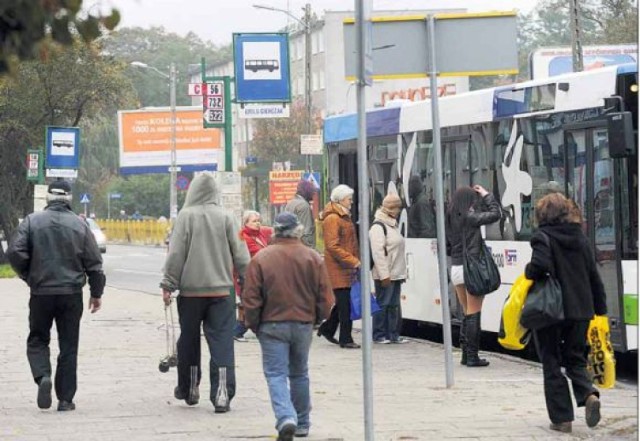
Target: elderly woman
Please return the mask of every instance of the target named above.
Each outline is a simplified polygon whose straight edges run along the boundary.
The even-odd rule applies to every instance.
[[[354,273],[360,268],[359,249],[358,242],[354,225],[351,219],[351,210],[354,190],[346,185],[339,185],[331,191],[330,201],[325,207],[321,216],[323,224],[323,235],[325,247],[325,262],[335,297],[335,306],[332,310],[329,319],[322,324],[318,331],[318,336],[323,336],[331,342],[340,344],[340,348],[355,349],[361,347],[354,342],[351,334],[352,330],[350,295],[350,289]],[[334,336],[339,324],[340,329],[339,338],[336,342]]]
[[[273,229],[261,225],[261,215],[257,211],[247,210],[243,214],[242,221],[243,227],[240,233],[240,237],[247,245],[251,258],[253,258],[258,252],[267,247],[272,235]],[[238,317],[234,335],[234,339],[239,342],[246,342],[247,340],[244,336],[247,330],[244,324],[244,309],[241,302],[238,305]],[[236,292],[240,294],[240,287],[236,284]]]
[[[535,207],[535,217],[538,228],[531,237],[532,257],[525,269],[526,277],[535,281],[544,280],[548,274],[554,275],[562,287],[565,321],[533,331],[537,352],[543,366],[544,392],[551,430],[567,433],[571,432],[574,413],[567,377],[571,380],[573,393],[578,407],[585,407],[586,425],[591,428],[596,426],[600,419],[600,393],[593,385],[586,368],[587,332],[590,320],[595,315],[607,314],[606,294],[589,241],[582,230],[580,207],[560,193],[551,193],[540,199]]]

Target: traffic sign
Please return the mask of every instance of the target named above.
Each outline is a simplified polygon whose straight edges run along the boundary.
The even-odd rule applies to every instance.
[[[206,83],[206,87],[202,87],[203,95],[203,124],[205,128],[218,127],[225,125],[225,106],[224,83],[225,82],[219,81]]]
[[[300,154],[305,155],[323,155],[323,148],[322,135],[310,134],[300,134]]]
[[[188,178],[184,176],[178,176],[176,180],[176,185],[177,189],[182,190],[187,190],[189,187],[190,182]]]
[[[110,198],[113,199],[121,199],[122,195],[121,193],[110,193]]]
[[[89,204],[90,202],[90,195],[86,193],[82,194],[80,201],[81,204]]]
[[[29,149],[27,155],[27,181],[40,181],[42,174],[42,168],[43,156],[40,150],[33,149]]]

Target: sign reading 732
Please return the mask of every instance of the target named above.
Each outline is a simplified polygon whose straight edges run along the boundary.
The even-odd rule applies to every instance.
[[[218,127],[225,124],[225,108],[224,85],[222,81],[208,83],[202,87],[203,93],[203,124],[205,128],[214,127]]]

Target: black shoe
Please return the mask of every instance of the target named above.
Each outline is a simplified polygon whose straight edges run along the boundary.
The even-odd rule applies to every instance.
[[[293,422],[288,422],[283,425],[280,429],[278,433],[278,436],[277,441],[293,441],[294,436],[296,429],[296,424],[292,423]]]
[[[353,342],[349,342],[351,343],[341,344],[340,345],[341,348],[354,349],[358,349],[362,347],[358,344]]]
[[[585,405],[585,411],[586,423],[589,428],[595,427],[599,422],[601,417],[600,412],[600,406],[601,404],[599,398],[595,394],[591,394],[587,399]]]
[[[197,387],[192,390],[192,392],[189,396],[181,391],[177,385],[174,389],[174,397],[179,400],[184,400],[187,405],[192,406],[198,404],[199,400],[199,391]]]
[[[333,344],[339,344],[339,343],[334,337],[324,333],[321,328],[320,328],[317,333],[317,334],[319,337],[323,337]]]
[[[59,401],[57,409],[59,411],[72,411],[76,409],[76,405],[72,402],[66,401]]]
[[[51,394],[52,386],[51,377],[45,376],[40,379],[38,385],[37,404],[40,409],[49,409],[52,403],[52,399]]]
[[[563,433],[571,433],[572,431],[572,423],[570,422],[564,422],[560,423],[551,423],[549,427],[552,430],[557,431]]]

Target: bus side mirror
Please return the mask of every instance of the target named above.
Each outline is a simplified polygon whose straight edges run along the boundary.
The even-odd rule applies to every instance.
[[[610,157],[615,158],[621,158],[631,156],[634,152],[635,148],[633,124],[631,112],[616,112],[608,114],[608,129],[609,151]]]

